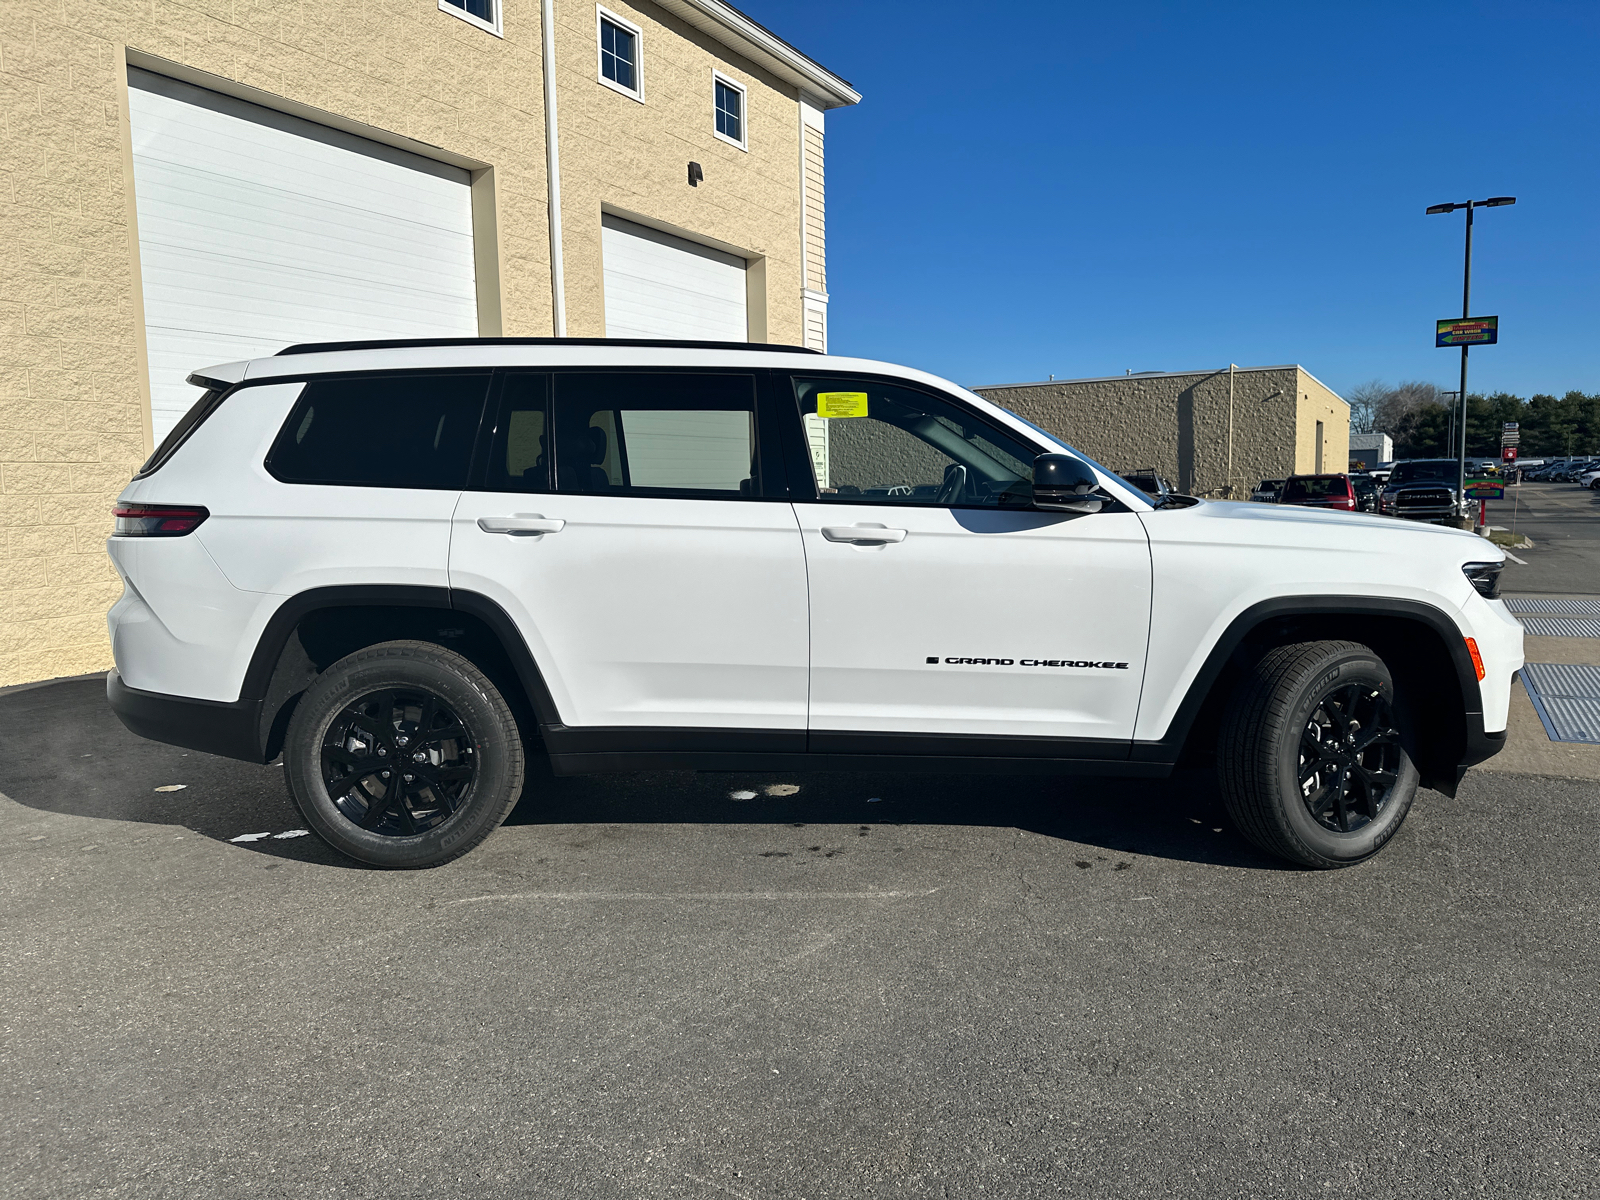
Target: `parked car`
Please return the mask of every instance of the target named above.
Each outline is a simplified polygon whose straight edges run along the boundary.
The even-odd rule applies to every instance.
[[[1459,489],[1459,462],[1455,459],[1403,460],[1396,464],[1380,497],[1379,511],[1386,515],[1424,521],[1447,521],[1476,511],[1475,504],[1469,501],[1464,502]]]
[[[1358,509],[1355,491],[1347,473],[1313,475],[1291,475],[1286,481],[1277,503],[1351,511]]]
[[[1395,464],[1392,460],[1378,463],[1367,472],[1381,484],[1387,481]]]
[[[1369,474],[1364,473],[1351,473],[1349,477],[1355,492],[1357,509],[1364,512],[1376,512],[1382,485]]]
[[[1249,501],[1275,503],[1281,493],[1285,479],[1262,479],[1249,497]]]
[[[108,615],[116,667],[106,677],[110,706],[135,734],[258,763],[276,759],[307,826],[347,856],[384,867],[426,867],[458,857],[490,835],[523,793],[533,745],[557,775],[638,770],[1039,771],[1164,778],[1181,761],[1216,758],[1223,799],[1246,838],[1289,861],[1327,869],[1369,859],[1399,830],[1419,786],[1454,792],[1465,770],[1503,747],[1523,629],[1496,596],[1504,552],[1474,535],[1326,511],[1169,498],[1166,506],[1026,421],[953,384],[910,368],[777,346],[620,340],[491,339],[310,345],[192,375],[205,392],[119,496],[108,550],[125,588]]]
[[[1121,477],[1143,492],[1159,505],[1165,503],[1169,497],[1175,494],[1172,485],[1153,468],[1145,467],[1122,472]]]
[[[1600,490],[1600,468],[1589,470],[1578,478],[1580,485],[1591,490]]]

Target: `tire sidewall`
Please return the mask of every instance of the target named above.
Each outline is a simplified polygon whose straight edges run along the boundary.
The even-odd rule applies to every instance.
[[[447,861],[474,845],[497,826],[506,809],[505,794],[517,775],[511,747],[503,743],[496,701],[469,675],[423,658],[392,654],[361,661],[345,660],[329,668],[305,694],[295,712],[285,741],[284,762],[290,790],[306,821],[337,850],[361,861],[384,867],[422,867]],[[456,812],[435,828],[413,836],[390,836],[362,829],[339,810],[323,782],[320,749],[335,719],[346,706],[366,694],[390,688],[429,691],[450,707],[467,727],[474,753],[476,772]]]
[[[1348,652],[1334,661],[1322,664],[1310,678],[1301,682],[1282,735],[1286,744],[1276,748],[1276,788],[1282,799],[1282,812],[1294,836],[1320,857],[1339,864],[1359,862],[1377,853],[1396,833],[1406,817],[1417,787],[1418,771],[1409,754],[1404,751],[1406,722],[1405,711],[1386,665],[1370,653]],[[1401,762],[1394,787],[1377,819],[1350,834],[1328,830],[1314,819],[1304,803],[1298,780],[1299,740],[1317,706],[1334,689],[1352,684],[1368,685],[1381,692],[1395,714],[1396,726],[1402,730]]]

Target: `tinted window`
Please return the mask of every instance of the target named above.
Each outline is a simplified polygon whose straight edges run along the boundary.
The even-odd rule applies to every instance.
[[[716,128],[718,132],[737,142],[743,142],[743,93],[719,80],[715,84],[715,98]]]
[[[563,374],[555,380],[556,486],[562,492],[675,494],[732,497],[757,494],[754,378],[748,375],[619,373]]]
[[[268,457],[268,470],[283,482],[430,489],[459,489],[465,486],[488,381],[488,375],[390,375],[308,382]]]
[[[1454,460],[1428,460],[1400,463],[1395,466],[1390,477],[1390,485],[1396,485],[1426,481],[1456,481],[1458,472],[1458,463]]]
[[[484,487],[489,491],[546,492],[550,490],[550,459],[546,426],[548,377],[541,373],[512,372],[505,375],[491,441]]]
[[[637,90],[636,77],[636,38],[632,33],[609,21],[602,18],[600,24],[601,52],[601,69],[604,77],[630,90]]]
[[[1313,499],[1335,496],[1348,498],[1350,492],[1345,480],[1339,477],[1305,477],[1288,480],[1283,496],[1284,500]]]
[[[1031,504],[1033,447],[999,432],[959,406],[923,392],[869,380],[799,378],[793,381],[820,500],[838,502],[996,507]]]

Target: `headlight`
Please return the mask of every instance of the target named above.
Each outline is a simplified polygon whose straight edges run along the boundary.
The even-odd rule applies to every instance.
[[[1470,562],[1462,565],[1462,571],[1477,592],[1488,599],[1498,599],[1500,578],[1504,562]]]

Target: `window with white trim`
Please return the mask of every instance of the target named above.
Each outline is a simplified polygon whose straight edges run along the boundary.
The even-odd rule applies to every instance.
[[[501,0],[438,0],[438,7],[442,11],[458,17],[496,36],[503,36],[501,20]]]
[[[597,40],[598,44],[599,82],[632,98],[642,100],[641,54],[642,32],[638,26],[603,8],[597,8]]]
[[[717,137],[742,149],[747,149],[746,124],[746,90],[744,86],[717,72],[713,72],[715,133]]]

